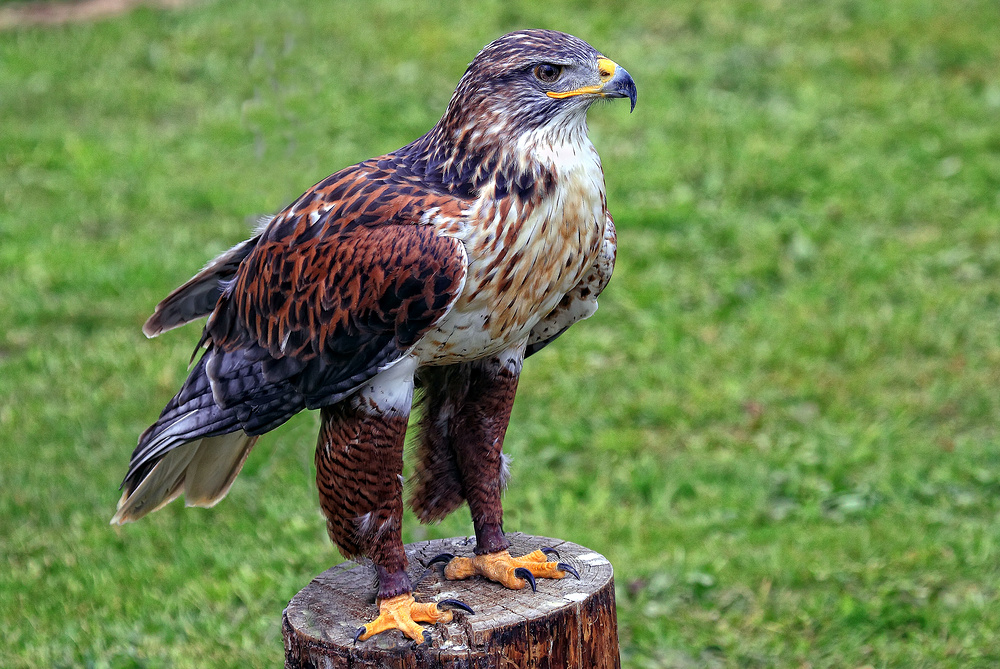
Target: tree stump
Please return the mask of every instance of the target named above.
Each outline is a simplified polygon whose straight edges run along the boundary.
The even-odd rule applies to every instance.
[[[358,628],[377,616],[373,568],[348,561],[323,572],[289,602],[282,619],[286,669],[394,668],[419,669],[499,668],[508,669],[564,668],[616,669],[620,667],[612,565],[604,556],[569,541],[511,533],[511,555],[518,556],[546,546],[558,549],[561,561],[569,563],[579,571],[580,581],[570,575],[560,580],[538,578],[538,591],[509,589],[477,576],[460,582],[444,580],[439,568],[426,569],[423,565],[439,553],[472,557],[475,537],[462,537],[421,542],[405,546],[417,601],[436,601],[449,598],[461,600],[475,610],[474,616],[456,610],[452,623],[423,626],[431,641],[419,647],[399,632],[388,631],[356,644],[352,641]]]

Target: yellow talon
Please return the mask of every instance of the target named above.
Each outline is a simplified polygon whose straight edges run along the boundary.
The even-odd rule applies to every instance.
[[[355,641],[363,641],[381,632],[397,628],[405,635],[419,644],[424,642],[424,631],[418,622],[432,623],[453,621],[453,611],[439,610],[436,603],[417,603],[410,592],[390,598],[378,601],[380,613],[377,618],[359,629]]]
[[[539,549],[527,555],[517,558],[510,556],[509,551],[505,550],[496,553],[474,556],[473,558],[455,557],[449,561],[444,570],[444,577],[450,580],[462,580],[475,575],[480,575],[499,583],[510,589],[522,589],[528,585],[535,589],[534,577],[561,579],[569,572],[580,578],[571,567],[563,563],[548,562],[546,554]]]

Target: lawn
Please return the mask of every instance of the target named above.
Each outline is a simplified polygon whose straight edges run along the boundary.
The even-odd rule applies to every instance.
[[[607,554],[615,566],[623,663],[627,667],[985,667],[1000,664],[1000,35],[1000,5],[994,2],[733,0],[612,3],[499,1],[491,2],[208,2],[172,11],[142,9],[96,22],[0,31],[0,644],[2,667],[197,667],[280,666],[280,612],[292,595],[341,557],[327,540],[312,478],[316,415],[301,415],[259,443],[227,499],[211,511],[175,504],[125,529],[108,526],[134,441],[184,379],[197,325],[147,342],[139,328],[158,300],[217,253],[245,238],[252,223],[341,166],[396,148],[425,132],[437,120],[466,64],[485,43],[511,29],[549,26],[582,36],[632,72],[640,93],[634,115],[622,104],[597,105],[590,113],[591,135],[604,160],[609,203],[619,229],[619,262],[599,313],[527,363],[507,440],[514,475],[505,499],[507,529],[562,537]],[[405,520],[405,541],[469,533],[469,513],[464,509],[435,527]]]

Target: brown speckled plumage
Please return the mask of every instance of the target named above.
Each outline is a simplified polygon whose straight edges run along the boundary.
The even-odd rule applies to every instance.
[[[328,534],[346,557],[368,557],[391,572],[404,569],[406,565],[401,541],[402,483],[398,475],[390,474],[402,471],[404,439],[407,425],[407,414],[383,415],[353,401],[349,400],[321,409],[321,426],[315,458],[317,483],[321,507],[327,519]]]
[[[626,72],[583,41],[563,33],[535,30],[509,34],[488,45],[471,63],[440,121],[425,135],[397,151],[350,166],[319,182],[259,228],[255,236],[227,251],[164,300],[143,328],[149,337],[208,315],[198,350],[204,350],[181,389],[141,438],[132,456],[115,522],[132,521],[183,493],[192,504],[212,505],[224,496],[256,438],[304,409],[321,409],[322,424],[316,453],[317,485],[330,536],[346,555],[370,558],[375,563],[383,599],[410,592],[401,540],[403,441],[415,387],[423,391],[417,469],[408,500],[423,522],[438,520],[466,501],[471,509],[481,555],[505,550],[500,495],[507,478],[502,446],[523,360],[592,312],[613,268],[616,239],[606,201],[600,159],[587,136],[586,111],[595,98],[626,97],[635,103],[635,85]]]

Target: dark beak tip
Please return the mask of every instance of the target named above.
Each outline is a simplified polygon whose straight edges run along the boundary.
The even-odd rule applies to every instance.
[[[637,99],[637,88],[633,80],[630,76],[626,86],[626,93],[630,101],[630,114],[634,111],[636,105]]]
[[[617,88],[622,97],[627,97],[630,101],[630,114],[634,111],[637,100],[637,88],[633,79],[627,71],[621,68],[619,75],[622,79],[618,84]]]

